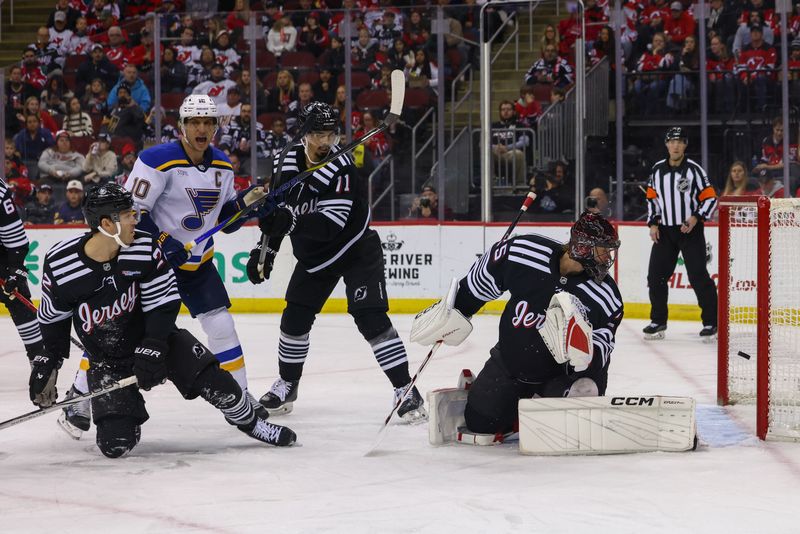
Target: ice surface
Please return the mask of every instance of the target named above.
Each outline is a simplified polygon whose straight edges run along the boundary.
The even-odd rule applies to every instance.
[[[367,533],[396,532],[689,533],[700,532],[783,533],[800,532],[800,443],[761,443],[752,438],[753,408],[715,408],[715,346],[698,342],[699,323],[671,322],[665,342],[641,342],[642,321],[623,320],[612,359],[608,394],[687,395],[698,399],[698,427],[707,445],[693,453],[656,453],[618,456],[541,458],[520,456],[512,445],[481,448],[456,445],[434,448],[428,445],[426,426],[393,426],[376,457],[363,457],[391,406],[392,389],[348,315],[320,315],[311,335],[311,348],[294,413],[273,421],[291,426],[299,435],[299,447],[272,449],[250,439],[225,423],[221,415],[201,400],[184,401],[169,383],[144,394],[151,417],[143,428],[142,441],[128,458],[106,460],[94,446],[94,429],[75,442],[57,427],[55,414],[0,431],[0,532],[330,532]],[[462,367],[478,372],[496,340],[498,316],[476,316],[474,332],[461,347],[442,347],[420,380],[420,391],[453,386]],[[269,388],[277,372],[278,315],[238,315],[235,320],[246,354],[251,389],[257,397]],[[2,374],[0,378],[0,421],[31,410],[27,397],[28,364],[10,319],[0,318]],[[59,376],[59,393],[67,392],[79,360],[75,352]],[[412,316],[392,317],[402,337],[407,340]],[[428,349],[409,346],[412,374]],[[180,323],[204,339],[197,323],[182,315]]]

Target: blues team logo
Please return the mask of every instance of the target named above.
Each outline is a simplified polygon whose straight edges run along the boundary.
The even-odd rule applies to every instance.
[[[184,217],[181,223],[185,229],[193,231],[203,228],[203,218],[214,210],[219,201],[220,191],[216,189],[201,189],[187,188],[186,190],[193,204],[195,210],[195,214]]]

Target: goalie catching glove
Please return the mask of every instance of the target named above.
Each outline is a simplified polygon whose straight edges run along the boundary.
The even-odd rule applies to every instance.
[[[582,304],[577,297],[567,292],[560,292],[553,295],[546,313],[546,317],[544,325],[538,332],[557,363],[561,364],[569,363],[577,373],[586,370],[591,362],[593,350],[592,337],[592,327],[588,322],[582,312]]]
[[[471,332],[473,327],[468,319],[458,310],[453,308],[458,288],[458,281],[454,278],[446,297],[416,315],[412,324],[410,339],[413,342],[428,346],[440,341],[445,344],[455,346],[463,342]]]

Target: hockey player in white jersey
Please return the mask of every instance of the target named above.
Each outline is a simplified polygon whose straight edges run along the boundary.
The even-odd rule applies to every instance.
[[[197,317],[208,338],[208,345],[224,369],[232,374],[244,391],[248,387],[243,353],[229,309],[231,304],[223,282],[213,263],[214,241],[209,239],[187,252],[183,244],[191,241],[224,219],[236,213],[265,195],[263,187],[252,187],[238,194],[234,191],[232,166],[225,153],[210,145],[218,126],[217,109],[212,99],[205,95],[188,95],[180,108],[181,140],[153,147],[142,152],[136,162],[126,185],[143,215],[138,227],[156,236],[167,259],[174,269],[181,298],[193,317]],[[245,222],[243,218],[223,231],[227,233],[237,230]]]

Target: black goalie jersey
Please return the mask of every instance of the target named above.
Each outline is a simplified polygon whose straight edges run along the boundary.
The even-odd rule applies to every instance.
[[[290,236],[295,257],[308,272],[317,272],[333,264],[369,230],[370,214],[365,189],[349,154],[344,153],[289,190],[284,199],[286,206],[292,209],[297,217],[296,227]],[[280,182],[273,185],[273,189],[307,169],[303,145],[296,145],[289,150],[284,161]],[[277,249],[281,239],[270,240],[270,248]],[[334,147],[335,152],[340,147]]]
[[[496,243],[474,264],[466,276],[460,281],[455,307],[466,316],[474,315],[486,302],[499,298],[505,291],[510,291],[510,299],[501,316],[499,327],[499,340],[496,347],[511,376],[532,383],[542,382],[565,371],[565,366],[556,363],[537,331],[544,325],[546,311],[552,297],[557,291],[566,291],[578,297],[584,307],[586,316],[593,328],[593,357],[589,371],[607,368],[614,345],[615,333],[623,314],[622,299],[615,282],[608,274],[600,284],[585,273],[564,277],[560,276],[559,261],[564,253],[564,245],[548,238],[537,235],[524,235]]]
[[[180,300],[173,272],[149,233],[136,230],[134,244],[121,250],[116,258],[102,264],[89,258],[83,250],[92,233],[87,233],[53,246],[45,256],[42,284],[42,299],[38,314],[47,353],[64,359],[69,355],[69,326],[73,323],[78,336],[89,354],[89,360],[129,357],[142,339],[146,337],[165,339],[174,327],[180,304]]]

